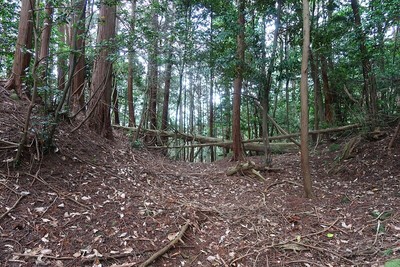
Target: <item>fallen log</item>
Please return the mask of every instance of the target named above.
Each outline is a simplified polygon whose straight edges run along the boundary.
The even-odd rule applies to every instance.
[[[233,141],[229,140],[225,140],[220,138],[203,136],[202,135],[188,134],[182,133],[177,131],[173,132],[160,130],[146,129],[141,128],[139,133],[146,134],[157,135],[161,137],[165,137],[178,138],[187,141],[195,141],[201,144],[195,145],[191,145],[192,147],[197,146],[197,147],[210,146],[217,146],[227,148],[232,148]],[[262,138],[255,139],[251,139],[242,141],[245,150],[249,151],[264,152],[264,145],[260,142],[262,142]],[[358,124],[354,124],[333,128],[317,130],[313,130],[309,131],[309,134],[320,134],[325,133],[338,132],[357,128],[361,126]],[[274,145],[275,147],[275,152],[280,151],[284,152],[291,151],[298,151],[297,143],[294,147],[292,143],[282,143],[276,146],[272,143],[270,143],[272,149],[274,152]],[[286,139],[293,140],[293,138],[300,136],[300,133],[292,133],[286,135],[269,137],[269,140],[279,140]],[[120,128],[132,131],[138,131],[138,129],[133,127],[129,127],[117,125],[114,125],[115,128]],[[158,148],[170,148],[172,147],[159,146]],[[182,146],[178,147],[182,149]]]
[[[158,149],[168,149],[189,148],[215,146],[226,148],[232,148],[232,142],[220,142],[218,143],[204,143],[187,145],[177,146],[150,146],[147,148]],[[276,153],[298,152],[298,146],[292,143],[270,143],[271,152]],[[254,143],[244,143],[243,146],[246,151],[264,152],[264,144],[260,143],[252,142]]]

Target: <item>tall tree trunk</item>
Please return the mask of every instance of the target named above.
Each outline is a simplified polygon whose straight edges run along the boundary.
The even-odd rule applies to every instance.
[[[66,71],[65,66],[67,66],[67,62],[66,58],[61,54],[62,50],[59,46],[58,52],[59,51],[57,59],[57,68],[58,84],[58,88],[61,92],[63,90],[65,83],[65,79]],[[61,25],[57,28],[59,29],[60,37],[60,41],[61,43],[65,43],[66,41],[66,27],[65,25]]]
[[[166,38],[168,38],[167,45],[167,50],[166,54],[167,60],[165,70],[164,92],[161,121],[161,129],[163,130],[167,130],[168,126],[169,112],[169,107],[170,91],[172,74],[173,58],[173,37],[170,24],[171,16],[167,14],[166,23],[167,31],[168,31],[170,35]],[[167,138],[162,141],[166,142]]]
[[[128,125],[131,126],[136,127],[135,116],[134,104],[133,93],[134,68],[134,62],[135,54],[132,47],[133,47],[133,39],[131,42],[131,46],[130,50],[128,54],[128,70],[127,91],[127,98],[128,106],[129,120]],[[136,12],[137,0],[132,0],[131,13],[131,19],[130,28],[131,34],[134,34],[135,30],[136,20]]]
[[[157,129],[157,105],[158,83],[158,65],[157,61],[158,53],[158,12],[154,9],[158,8],[158,0],[152,0],[152,20],[151,24],[153,32],[153,36],[151,36],[151,45],[149,53],[149,111],[149,115],[150,129]]]
[[[118,87],[116,77],[117,76],[113,75],[112,76],[113,82],[112,80],[113,86],[112,101],[112,105],[114,117],[114,123],[115,125],[119,125],[120,124],[119,111],[118,94]]]
[[[5,85],[6,89],[10,90],[14,89],[19,97],[22,98],[24,94],[22,90],[22,79],[25,75],[26,70],[29,66],[31,55],[29,51],[32,47],[33,27],[33,11],[35,4],[35,0],[22,0],[22,1],[18,31],[18,35],[17,39],[13,65],[12,69],[12,73]]]
[[[241,94],[243,80],[245,48],[245,19],[244,15],[245,7],[245,0],[238,0],[238,23],[237,46],[237,53],[236,57],[238,62],[236,67],[234,83],[233,107],[232,122],[233,158],[234,161],[238,161],[243,160],[244,156],[242,150],[241,139],[240,116]]]
[[[377,122],[377,114],[378,110],[377,101],[377,90],[376,79],[372,69],[372,63],[371,65],[369,54],[366,45],[366,36],[362,28],[361,18],[358,1],[356,0],[351,0],[351,4],[353,12],[357,37],[359,44],[359,48],[361,56],[362,70],[364,82],[363,91],[363,95],[365,99],[365,103],[367,108],[368,116],[374,126]]]
[[[97,44],[102,45],[99,56],[95,62],[94,67],[91,88],[92,99],[89,103],[89,108],[90,112],[89,116],[89,127],[102,136],[111,139],[113,138],[110,115],[111,98],[112,88],[112,63],[109,58],[110,53],[112,52],[112,48],[107,44],[112,44],[115,36],[116,16],[116,5],[110,6],[103,3],[100,8],[99,20],[97,39]]]
[[[231,130],[232,128],[232,108],[230,97],[231,92],[230,91],[230,86],[225,86],[225,101],[224,109],[226,110],[221,110],[221,115],[227,123],[224,124],[225,128],[224,130],[223,128],[223,135],[225,136],[225,140],[230,140],[232,136]],[[224,157],[228,157],[227,156],[230,151],[230,148],[224,148],[224,154],[223,152]]]
[[[46,70],[48,61],[50,40],[52,25],[52,19],[53,9],[49,1],[46,2],[45,13],[44,26],[42,30],[41,37],[40,58],[40,63],[43,67],[42,72],[42,79],[46,79]]]
[[[74,10],[76,10],[73,15],[73,20],[74,27],[77,27],[77,38],[76,42],[79,55],[78,54],[77,61],[75,71],[72,82],[71,89],[71,110],[74,114],[81,110],[85,106],[84,99],[84,91],[86,71],[85,64],[85,34],[86,30],[85,26],[85,14],[83,17],[80,15],[86,13],[86,0],[75,0],[74,5]]]
[[[191,72],[189,79],[189,130],[190,134],[193,134],[194,132],[194,114],[195,110],[194,103],[194,87],[195,87],[194,83],[198,81],[194,81],[193,72]],[[192,162],[194,161],[194,147],[191,147],[189,151],[189,161]]]
[[[280,25],[281,4],[281,0],[278,0],[277,12],[277,16],[275,22],[275,27],[272,48],[271,58],[268,66],[268,70],[265,76],[265,80],[264,89],[262,93],[262,103],[263,111],[262,115],[263,141],[265,148],[265,162],[266,166],[272,166],[272,156],[270,147],[269,143],[268,128],[268,119],[270,94],[272,82],[272,74],[273,68],[275,64],[275,60],[277,47],[278,37]],[[264,43],[263,53],[264,61],[266,60],[265,55],[265,45]],[[265,21],[264,23],[263,27],[265,27]],[[272,129],[271,132],[272,135]]]
[[[48,61],[49,53],[49,48],[50,40],[52,25],[52,21],[53,9],[50,2],[47,0],[45,8],[45,16],[43,26],[44,24],[41,34],[40,60],[40,74],[41,78],[38,86],[42,86],[47,83],[48,73],[49,68],[48,67],[49,59]],[[48,91],[45,91],[44,98],[45,110],[49,110],[49,99],[51,101],[52,97],[50,96]]]
[[[303,180],[305,195],[308,199],[309,198],[313,197],[312,183],[310,169],[309,161],[308,138],[308,82],[308,61],[309,57],[310,35],[309,5],[308,0],[303,0],[303,41],[302,54],[301,77],[301,86],[300,90],[301,98],[301,159],[301,165]]]
[[[209,102],[209,135],[210,137],[214,137],[214,77],[214,67],[215,63],[213,50],[211,46],[210,49],[210,81]],[[213,23],[214,19],[213,16],[213,12],[211,9],[210,20],[210,46],[214,45],[213,44],[214,35],[213,28]],[[212,146],[210,146],[210,161],[213,162],[215,161],[215,148]]]
[[[328,69],[327,64],[327,60],[325,56],[321,55],[321,72],[322,76],[323,88],[325,99],[325,115],[324,113],[325,121],[331,126],[334,122],[335,115],[334,114],[334,95],[331,89],[329,82],[328,73],[327,74]]]
[[[162,117],[162,125],[161,129],[163,130],[167,130],[168,126],[169,101],[170,95],[171,80],[172,74],[172,47],[169,47],[169,49],[167,59],[167,64],[165,72],[164,94],[163,106]]]
[[[133,55],[129,54],[128,57],[128,69],[127,88],[127,92],[128,112],[129,116],[128,114],[129,119],[128,124],[131,127],[136,127],[135,118],[134,108],[133,91],[133,82],[134,70]]]

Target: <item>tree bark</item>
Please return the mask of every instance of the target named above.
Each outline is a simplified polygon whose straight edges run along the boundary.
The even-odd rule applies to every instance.
[[[43,24],[43,28],[41,33],[40,58],[39,62],[40,66],[39,70],[40,72],[40,80],[37,85],[42,87],[47,84],[47,80],[50,68],[48,66],[49,62],[49,49],[52,25],[53,8],[48,0],[47,0],[44,12],[45,12],[45,16]],[[53,91],[46,90],[43,95],[44,99],[45,110],[48,111],[50,105],[51,107],[51,102],[53,98],[51,94]]]
[[[234,83],[233,108],[232,121],[232,129],[233,151],[233,156],[232,160],[236,161],[240,161],[244,159],[244,156],[242,151],[241,140],[240,116],[241,94],[243,80],[245,43],[245,19],[244,15],[245,5],[245,0],[238,0],[238,24],[237,45],[237,53],[236,57],[238,62],[236,68]]]
[[[84,96],[85,78],[86,74],[85,61],[85,38],[84,36],[86,31],[85,26],[85,15],[81,16],[81,14],[86,14],[86,0],[76,0],[74,3],[74,10],[76,10],[73,14],[73,20],[74,27],[77,27],[77,36],[76,43],[79,55],[78,54],[77,61],[75,71],[73,77],[71,88],[71,102],[70,100],[72,114],[74,114],[81,110],[85,106]]]
[[[46,79],[46,70],[48,61],[50,40],[52,25],[52,19],[53,9],[49,1],[46,2],[45,13],[44,26],[42,30],[41,37],[40,58],[40,63],[42,67],[43,67],[41,71],[42,71],[41,75],[43,80]]]
[[[325,56],[321,55],[321,71],[323,84],[323,88],[325,99],[325,115],[324,113],[325,121],[331,126],[334,122],[334,111],[333,107],[334,103],[334,95],[331,89],[329,82],[327,71],[327,60]]]
[[[275,22],[275,26],[272,47],[271,58],[268,67],[267,73],[263,75],[265,80],[263,88],[264,88],[262,94],[261,93],[262,99],[261,104],[263,108],[262,113],[262,130],[263,140],[265,147],[265,163],[269,168],[272,164],[272,157],[269,145],[268,124],[268,119],[270,94],[272,82],[272,74],[273,68],[275,64],[275,61],[277,46],[280,25],[281,5],[281,0],[277,0],[278,5],[277,8],[277,16]],[[265,41],[263,43],[263,53],[264,63],[266,59],[265,56],[266,50]],[[265,27],[265,22],[263,22],[263,27]],[[265,67],[263,67],[263,72],[265,72]]]
[[[22,0],[19,24],[18,30],[18,34],[11,77],[10,76],[5,85],[6,89],[10,90],[14,89],[17,94],[22,99],[24,95],[22,88],[22,80],[25,75],[26,70],[29,66],[31,57],[31,52],[28,51],[32,48],[33,26],[33,12],[35,4],[35,0]]]
[[[324,114],[321,89],[321,85],[319,75],[318,76],[319,71],[318,56],[314,56],[311,50],[310,51],[310,57],[311,75],[313,80],[314,94],[314,130],[318,130],[319,128],[320,122],[324,122]]]
[[[127,91],[127,96],[128,108],[129,120],[128,125],[131,126],[136,127],[135,116],[134,102],[133,95],[133,91],[134,69],[134,63],[135,53],[132,48],[131,48],[128,54],[128,70]],[[132,2],[131,11],[131,20],[130,25],[131,29],[130,30],[131,34],[134,34],[135,30],[136,20],[136,12],[137,0],[133,0]],[[133,47],[133,39],[131,42],[131,46]]]
[[[115,75],[112,75],[113,82],[112,104],[113,111],[114,117],[114,124],[118,125],[120,124],[119,111],[118,95],[118,91],[116,78]]]
[[[305,195],[308,199],[313,197],[312,182],[311,178],[309,161],[308,138],[308,63],[309,57],[310,35],[309,7],[309,0],[303,0],[303,41],[302,54],[301,77],[300,93],[301,95],[301,161],[301,165],[303,180]]]
[[[214,53],[212,47],[210,47],[210,61],[209,65],[210,69],[210,81],[209,102],[209,135],[210,137],[214,137],[214,65],[215,67]],[[212,46],[214,37],[213,26],[213,10],[211,10],[210,19],[210,46]],[[210,146],[210,161],[213,162],[215,161],[215,150],[213,146]]]
[[[163,105],[161,121],[161,129],[163,130],[167,130],[168,126],[169,112],[169,107],[170,91],[172,74],[173,58],[173,38],[171,28],[171,16],[167,15],[166,21],[166,25],[168,33],[169,33],[167,44],[167,50],[166,54],[167,60],[165,70],[164,92]]]
[[[158,14],[156,10],[158,7],[158,0],[152,0],[152,18],[151,25],[153,33],[151,37],[150,43],[151,43],[150,47],[149,56],[149,117],[150,129],[157,129],[157,105],[158,83],[158,65],[157,61],[158,53],[158,34],[159,30],[158,23]]]
[[[63,90],[65,83],[65,79],[66,71],[65,66],[67,66],[67,61],[65,57],[61,54],[62,50],[60,47],[58,51],[59,52],[59,56],[57,58],[58,62],[57,63],[58,89],[61,91]],[[64,25],[60,25],[58,28],[60,35],[60,41],[61,43],[65,43],[66,41],[66,26]]]
[[[103,3],[100,8],[99,20],[97,39],[97,44],[101,46],[100,53],[94,65],[91,87],[92,98],[89,104],[89,108],[90,112],[89,116],[89,127],[94,130],[98,134],[109,139],[113,139],[110,114],[112,84],[112,63],[109,58],[110,53],[112,52],[112,47],[108,44],[112,44],[115,35],[116,17],[116,5],[110,6]]]

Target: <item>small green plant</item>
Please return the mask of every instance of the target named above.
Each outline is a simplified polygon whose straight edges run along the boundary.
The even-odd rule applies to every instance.
[[[340,149],[340,145],[338,144],[337,144],[333,143],[335,144],[331,144],[328,148],[330,152],[334,152],[339,150]]]
[[[393,254],[394,253],[393,249],[389,248],[390,249],[385,249],[387,250],[383,251],[383,255],[385,256],[389,256]]]
[[[138,148],[143,148],[143,143],[139,140],[134,140],[136,141],[131,141],[131,147],[133,148],[140,149]]]
[[[385,267],[400,267],[400,259],[394,259],[392,260],[391,260],[385,263],[384,266]]]

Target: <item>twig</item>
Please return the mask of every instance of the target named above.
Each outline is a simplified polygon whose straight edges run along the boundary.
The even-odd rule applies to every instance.
[[[379,220],[378,219],[378,224],[377,224],[375,236],[374,241],[372,245],[375,245],[377,241],[381,225],[381,221]]]
[[[22,199],[23,198],[27,195],[26,194],[22,194],[14,204],[13,206],[0,216],[0,220],[4,217],[15,208]]]
[[[1,186],[2,185],[14,193],[18,195],[19,195],[19,193],[10,187],[6,184],[2,182],[0,182]]]
[[[96,258],[100,261],[107,261],[124,258],[132,256],[138,256],[138,254],[141,254],[146,252],[153,251],[152,249],[148,249],[150,250],[146,250],[139,253],[135,252],[126,253],[118,254],[114,254],[104,255],[100,257]],[[92,262],[95,259],[91,258],[83,258],[82,260],[81,258],[81,263],[85,263],[84,264]],[[137,264],[138,263],[126,263],[126,266],[133,266]]]
[[[76,260],[76,258],[72,257],[60,257],[54,256],[43,254],[31,254],[17,253],[13,253],[14,256],[25,257],[31,257],[35,258],[39,257],[51,259],[56,260]]]
[[[51,206],[55,203],[58,198],[58,196],[56,196],[52,202],[41,215],[40,217],[43,217],[47,212]]]
[[[155,253],[138,267],[145,267],[151,264],[152,262],[165,253],[178,242],[179,242],[188,228],[190,224],[190,222],[188,219],[187,221],[183,226],[175,238],[165,246],[161,249]]]
[[[271,188],[274,186],[286,183],[292,184],[297,186],[301,186],[299,187],[303,186],[298,183],[286,180],[282,180],[284,181],[277,182],[270,185],[263,191],[266,192]]]
[[[18,147],[18,143],[16,143],[8,141],[1,139],[0,138],[0,143],[3,143],[11,146],[9,147],[12,148]],[[4,148],[3,146],[2,148]]]

